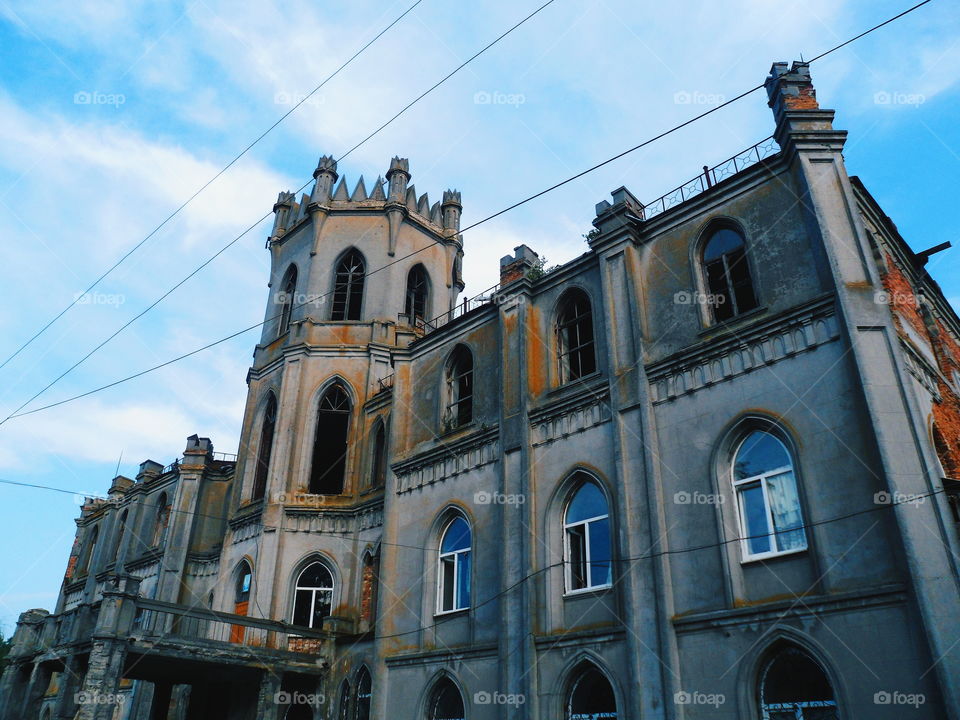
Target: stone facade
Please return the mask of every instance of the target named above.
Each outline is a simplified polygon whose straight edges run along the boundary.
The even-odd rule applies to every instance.
[[[415,193],[406,159],[394,158],[384,180],[350,189],[331,157],[320,158],[311,195],[280,194],[269,244],[272,266],[266,321],[254,358],[239,453],[220,457],[206,438],[190,437],[182,458],[168,467],[146,460],[136,479],[114,478],[108,497],[85,503],[57,608],[23,613],[0,689],[0,718],[519,718],[821,718],[960,718],[960,554],[960,321],[925,268],[932,252],[914,254],[859,180],[847,176],[842,155],[846,135],[817,101],[806,64],[777,64],[767,81],[776,142],[767,141],[646,207],[622,187],[598,205],[586,254],[546,274],[527,246],[501,261],[501,286],[461,304],[460,194],[449,190],[437,204]]]

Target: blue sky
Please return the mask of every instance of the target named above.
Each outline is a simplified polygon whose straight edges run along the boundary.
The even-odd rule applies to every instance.
[[[179,3],[44,0],[0,2],[0,232],[5,260],[0,267],[0,353],[4,358],[306,93],[410,4],[276,2],[239,4],[213,0]],[[774,61],[808,58],[905,8],[909,2],[812,0],[798,5],[749,1],[649,3],[610,0],[558,0],[340,164],[352,187],[362,173],[368,186],[396,154],[408,157],[416,188],[436,199],[447,186],[462,190],[466,225],[760,83]],[[5,416],[271,208],[278,191],[303,185],[322,153],[342,154],[425,89],[541,3],[450,3],[426,0],[240,161],[106,280],[92,301],[77,306],[0,373],[0,410]],[[850,131],[845,157],[916,250],[956,238],[953,212],[960,189],[960,14],[949,0],[939,0],[812,66],[821,106],[837,109],[836,126]],[[194,432],[211,437],[218,451],[236,452],[245,391],[244,377],[258,333],[253,332],[159,372],[80,401],[8,422],[0,428],[0,478],[103,494],[117,467],[130,477],[146,457],[168,464]],[[622,184],[646,202],[771,134],[772,118],[760,92],[688,128],[467,234],[464,272],[469,296],[495,283],[498,258],[523,241],[557,264],[583,253],[594,205]],[[33,406],[82,392],[198,347],[263,319],[268,266],[264,223],[41,397]],[[79,508],[70,495],[0,486],[0,625],[9,633],[20,610],[54,606]],[[960,299],[960,247],[933,257],[929,267],[956,308]]]

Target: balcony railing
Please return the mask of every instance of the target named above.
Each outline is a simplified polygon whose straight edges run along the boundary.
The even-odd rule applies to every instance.
[[[700,194],[722,181],[749,167],[777,154],[780,149],[773,137],[771,136],[711,168],[704,165],[704,172],[646,205],[643,210],[643,219],[648,220]]]
[[[332,635],[328,632],[295,626],[287,623],[192,607],[137,597],[137,611],[132,630],[133,636],[154,640],[187,641],[268,649],[316,655],[322,651],[323,645]]]
[[[471,298],[466,298],[452,309],[432,319],[428,320],[418,317],[413,317],[405,312],[398,315],[398,324],[413,328],[421,334],[427,334],[480,307],[496,302],[500,286],[498,284]]]

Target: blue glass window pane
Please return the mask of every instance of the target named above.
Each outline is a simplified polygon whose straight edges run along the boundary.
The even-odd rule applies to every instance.
[[[569,524],[599,516],[608,515],[607,502],[601,490],[595,483],[587,482],[576,493],[567,510],[566,523]]]
[[[441,546],[441,552],[444,553],[460,550],[470,549],[471,535],[469,526],[465,520],[461,517],[457,517],[448,527],[444,534]]]
[[[790,456],[783,444],[774,436],[765,432],[756,431],[752,433],[744,440],[737,454],[734,469],[735,478],[739,480],[756,476],[780,468],[791,466]]]
[[[458,586],[457,609],[462,609],[470,607],[470,598],[471,558],[471,553],[467,552],[459,555],[458,572]]]
[[[715,232],[707,243],[704,249],[704,261],[708,262],[716,259],[743,246],[744,241],[740,234],[735,231],[728,228],[721,228]]]
[[[745,528],[748,538],[748,545],[751,554],[768,552],[770,548],[768,535],[770,531],[768,524],[762,489],[759,484],[741,489],[740,494]]]
[[[592,586],[611,584],[611,548],[610,525],[609,518],[589,523],[590,555],[591,576],[590,581]]]

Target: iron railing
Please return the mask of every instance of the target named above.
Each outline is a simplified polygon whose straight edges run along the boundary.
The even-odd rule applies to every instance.
[[[643,207],[643,219],[648,220],[702,193],[722,181],[749,167],[777,154],[780,149],[773,137],[771,136],[711,168],[704,165],[704,172]]]
[[[422,334],[427,334],[480,307],[497,302],[500,285],[498,284],[471,298],[466,298],[452,309],[432,319],[428,320],[418,317],[412,317],[406,313],[398,314],[398,324],[413,328]]]

